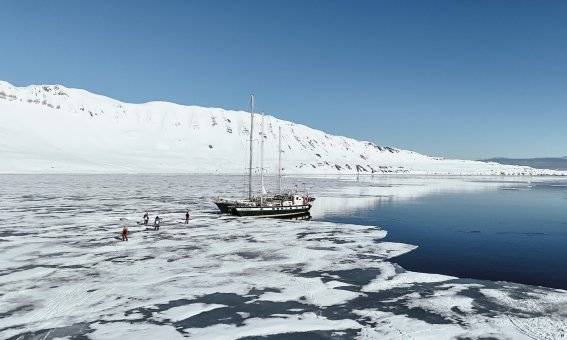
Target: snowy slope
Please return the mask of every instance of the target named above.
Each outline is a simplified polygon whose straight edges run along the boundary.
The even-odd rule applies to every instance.
[[[141,104],[125,103],[79,89],[68,88],[58,85],[16,87],[0,80],[0,173],[75,172],[127,172],[136,173],[151,172],[214,173],[241,173],[245,171],[249,134],[250,116],[249,112],[179,105],[166,102],[152,102]],[[266,115],[265,120],[265,165],[269,173],[277,173],[278,149],[278,126],[282,128],[282,154],[284,173],[290,174],[381,173],[513,175],[560,174],[560,172],[472,161],[439,159],[404,150],[381,146],[345,137],[329,135],[323,132]],[[261,116],[255,114],[255,159],[259,160],[259,147]]]

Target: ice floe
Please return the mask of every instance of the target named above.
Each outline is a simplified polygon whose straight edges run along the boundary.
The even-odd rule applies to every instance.
[[[0,176],[1,211],[0,230],[0,339],[58,338],[125,339],[155,338],[233,339],[284,334],[301,338],[313,336],[349,339],[443,339],[462,338],[559,339],[565,337],[567,296],[565,291],[500,282],[465,280],[443,275],[409,272],[391,262],[393,257],[412,251],[416,246],[383,241],[388,232],[378,227],[308,221],[237,219],[216,214],[210,198],[222,187],[237,187],[235,178],[208,176],[46,176]],[[159,232],[137,224],[145,210],[163,217],[164,221]],[[120,226],[127,223],[130,227],[129,242],[119,240]],[[182,216],[190,205],[192,219],[189,225],[183,225]]]

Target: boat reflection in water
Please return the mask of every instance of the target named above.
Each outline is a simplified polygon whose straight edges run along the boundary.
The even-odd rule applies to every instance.
[[[273,217],[273,218],[289,220],[311,220],[312,218],[310,212],[307,212],[302,214],[290,216],[277,217]]]

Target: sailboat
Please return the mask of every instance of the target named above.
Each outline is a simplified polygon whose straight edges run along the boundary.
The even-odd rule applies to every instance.
[[[315,199],[306,194],[302,195],[289,192],[283,193],[281,187],[281,126],[279,129],[279,147],[278,190],[278,194],[272,195],[267,195],[264,188],[264,169],[263,165],[264,147],[264,141],[265,137],[264,132],[263,115],[262,119],[261,146],[261,193],[258,197],[253,195],[252,186],[252,166],[253,142],[254,96],[251,94],[251,118],[250,141],[250,154],[248,180],[248,199],[242,200],[234,200],[218,199],[215,203],[222,213],[230,213],[237,216],[264,217],[283,217],[283,218],[300,216],[308,214],[312,204],[309,203]]]
[[[236,206],[248,205],[258,199],[253,196],[252,189],[252,154],[253,148],[254,114],[254,97],[253,93],[250,97],[251,116],[250,137],[250,154],[248,180],[248,199],[227,199],[219,197],[214,203],[219,208],[220,212],[226,214],[233,213],[232,209]]]

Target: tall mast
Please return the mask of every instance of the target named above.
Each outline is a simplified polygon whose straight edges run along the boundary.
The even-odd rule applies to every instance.
[[[264,190],[264,166],[263,168],[264,160],[264,115],[262,112],[262,120],[261,129],[262,129],[260,134],[261,138],[261,163],[260,167],[261,175],[261,190],[260,203],[263,204]]]
[[[278,190],[280,194],[281,192],[281,155],[282,151],[281,146],[281,125],[279,128],[279,136],[278,155]]]
[[[250,149],[249,170],[249,183],[248,188],[249,200],[252,200],[252,165],[253,145],[253,141],[254,111],[254,97],[253,93],[250,97],[251,103],[251,117],[250,138]]]

